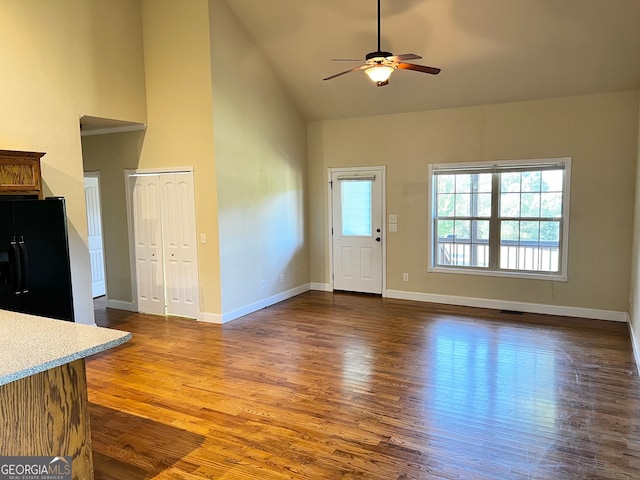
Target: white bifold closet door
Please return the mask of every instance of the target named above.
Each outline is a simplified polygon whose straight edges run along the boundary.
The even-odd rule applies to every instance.
[[[177,315],[193,318],[197,317],[199,296],[193,177],[191,172],[146,174],[130,176],[132,196],[132,204],[138,310],[148,313]]]
[[[194,200],[193,181],[192,173],[187,174],[168,174],[160,176],[161,190],[161,204],[163,235],[163,253],[165,277],[165,298],[168,314],[197,318],[197,300],[199,295],[196,234]]]

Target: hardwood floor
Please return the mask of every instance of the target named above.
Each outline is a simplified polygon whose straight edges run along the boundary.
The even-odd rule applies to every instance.
[[[309,292],[222,326],[100,308],[95,313],[98,325],[134,332],[132,342],[86,360],[96,480],[180,479],[640,479],[640,387],[626,324],[435,305],[348,294]]]

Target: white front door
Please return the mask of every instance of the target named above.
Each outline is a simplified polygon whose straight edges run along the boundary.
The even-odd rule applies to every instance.
[[[159,176],[155,175],[130,176],[132,196],[133,226],[135,249],[137,296],[138,310],[146,313],[165,314],[164,275],[162,243],[162,225],[160,195]]]
[[[198,287],[196,229],[195,221],[193,175],[189,172],[184,173],[164,174],[160,176],[162,196],[163,239],[164,261],[166,283],[165,287],[167,304],[167,313],[171,315],[178,315],[193,318],[197,317],[199,291]]]
[[[84,178],[85,195],[87,218],[88,242],[92,283],[92,294],[93,298],[104,296],[106,292],[104,257],[100,200],[99,179],[97,174],[86,174]]]
[[[331,171],[332,201],[332,216],[333,288],[339,290],[380,294],[382,290],[382,246],[383,240],[382,201],[383,169],[359,170],[335,169]]]

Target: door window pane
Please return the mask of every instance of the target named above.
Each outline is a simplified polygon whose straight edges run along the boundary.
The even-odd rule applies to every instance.
[[[340,182],[342,200],[341,204],[342,212],[342,236],[371,236],[372,232],[372,180],[343,180]]]

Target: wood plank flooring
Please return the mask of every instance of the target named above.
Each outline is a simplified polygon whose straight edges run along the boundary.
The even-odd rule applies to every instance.
[[[633,359],[627,324],[444,306],[352,294],[309,292],[222,326],[99,308],[95,313],[98,325],[134,332],[132,342],[86,360],[96,480],[179,479],[554,479],[640,479],[640,383]]]

